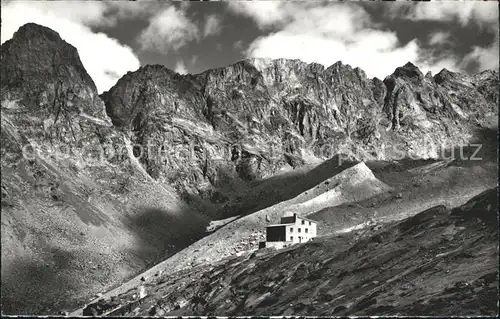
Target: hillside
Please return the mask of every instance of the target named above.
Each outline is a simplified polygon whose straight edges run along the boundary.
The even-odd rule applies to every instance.
[[[265,239],[264,226],[269,223],[265,220],[276,221],[287,212],[294,212],[300,216],[304,216],[330,205],[340,204],[365,199],[388,190],[389,187],[377,180],[363,163],[354,165],[349,163],[350,168],[340,167],[339,172],[318,185],[302,193],[295,197],[246,216],[238,218],[203,238],[171,257],[113,290],[107,292],[104,296],[112,296],[136,286],[142,277],[151,278],[159,271],[164,272],[172,272],[202,264],[216,262],[224,258],[257,249],[259,241]]]
[[[158,274],[138,289],[132,289],[111,299],[104,299],[87,307],[83,314],[122,316],[234,315],[402,315],[428,315],[437,316],[480,315],[491,316],[498,315],[496,300],[498,293],[498,227],[497,212],[498,187],[483,192],[471,199],[464,205],[451,210],[443,206],[436,206],[403,220],[372,228],[363,232],[323,237],[308,243],[296,245],[282,250],[261,251],[171,274]]]
[[[299,176],[284,174],[283,181],[292,178],[300,180],[305,183],[315,172],[328,168],[333,176],[319,183],[311,189],[307,190],[295,197],[275,204],[250,215],[231,220],[211,234],[154,267],[104,294],[101,298],[111,298],[129,291],[136,291],[137,287],[156,281],[158,274],[166,274],[176,271],[188,272],[204,265],[227,262],[227,258],[245,255],[257,250],[259,240],[264,240],[264,225],[278,221],[284,213],[293,212],[311,219],[318,221],[318,233],[321,238],[343,233],[354,241],[359,239],[356,231],[363,233],[372,227],[381,228],[436,206],[451,207],[463,205],[469,198],[497,185],[498,166],[492,161],[471,162],[430,160],[420,161],[384,162],[380,161],[365,164],[348,162],[336,167],[337,157],[310,170],[302,172]],[[277,186],[279,175],[271,179],[273,188]],[[81,308],[72,314],[81,314]],[[277,188],[286,192],[287,187]],[[285,181],[280,186],[288,185]],[[280,193],[274,188],[273,193]],[[482,151],[481,156],[488,155]]]
[[[29,23],[23,27],[1,47],[2,73],[1,147],[2,263],[2,312],[7,313],[53,313],[83,300],[190,244],[203,234],[208,220],[197,211],[184,203],[172,187],[160,184],[148,175],[133,156],[128,136],[113,127],[92,81],[83,68],[75,48],[65,42],[53,30]],[[99,156],[99,145],[122,151],[120,156],[109,157]]]

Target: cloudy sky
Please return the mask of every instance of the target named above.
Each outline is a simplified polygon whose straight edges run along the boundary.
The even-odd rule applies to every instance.
[[[180,73],[198,73],[207,69],[224,66],[247,57],[297,58],[307,62],[316,62],[328,66],[338,61],[362,68],[369,77],[383,78],[393,72],[395,68],[410,61],[420,67],[423,72],[432,71],[434,75],[442,69],[473,73],[490,68],[498,68],[498,1],[437,1],[420,3],[412,2],[341,2],[325,1],[301,2],[271,1],[198,2],[120,1],[105,2],[90,1],[1,1],[1,43],[9,39],[20,26],[28,22],[34,22],[52,28],[78,49],[82,62],[94,80],[100,92],[107,90],[127,71],[133,71],[146,64],[162,64]]]

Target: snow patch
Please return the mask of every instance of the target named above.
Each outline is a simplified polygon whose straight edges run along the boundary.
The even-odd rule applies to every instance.
[[[112,123],[110,121],[106,121],[89,115],[85,113],[80,113],[80,116],[86,119],[87,119],[95,124],[103,126],[110,127],[112,126]]]
[[[454,112],[456,112],[460,117],[465,119],[466,117],[467,119],[467,115],[463,112],[459,106],[453,103],[451,103],[451,106]]]
[[[352,232],[352,231],[357,230],[363,229],[367,227],[368,225],[368,223],[363,223],[350,227],[346,228],[336,231],[337,234],[340,234]]]

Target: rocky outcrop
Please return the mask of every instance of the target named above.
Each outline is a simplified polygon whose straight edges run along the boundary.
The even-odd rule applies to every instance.
[[[32,23],[28,23],[20,28],[13,37],[2,45],[1,56],[2,100],[18,101],[22,105],[31,110],[50,109],[53,114],[59,114],[58,120],[65,121],[63,113],[74,112],[81,112],[105,121],[109,120],[105,112],[103,103],[99,97],[94,83],[82,64],[76,49],[60,37],[58,33],[48,28]]]
[[[474,76],[470,76],[452,72],[444,69],[434,77],[436,82],[439,86],[440,90],[445,98],[445,103],[460,117],[468,121],[481,126],[488,124],[488,119],[498,113],[497,107],[498,103],[498,72],[494,71],[484,71]]]
[[[492,70],[486,70],[479,73],[474,76],[472,81],[473,85],[484,97],[487,102],[492,103],[498,105],[499,101],[499,91],[498,71]]]
[[[396,131],[407,146],[409,153],[418,157],[438,157],[442,154],[444,149],[450,149],[455,146],[467,144],[476,133],[478,129],[493,124],[492,115],[498,113],[495,109],[495,90],[494,83],[498,84],[498,76],[496,72],[492,71],[472,77],[458,73],[454,73],[444,69],[433,77],[428,73],[425,77],[415,65],[409,63],[404,66],[397,68],[393,74],[387,77],[384,81],[387,91],[383,108],[385,114],[390,121],[392,130]]]

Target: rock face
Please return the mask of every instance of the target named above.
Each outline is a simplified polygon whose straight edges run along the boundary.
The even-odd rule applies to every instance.
[[[12,38],[3,44],[1,54],[2,66],[1,70],[2,86],[2,99],[19,100],[19,103],[31,110],[37,110],[46,109],[58,114],[70,111],[82,112],[102,120],[109,120],[104,110],[104,106],[97,93],[95,85],[83,66],[76,49],[60,38],[59,34],[48,28],[32,23],[28,23],[19,29]]]
[[[398,68],[383,81],[376,78],[368,79],[363,71],[338,62],[325,69],[322,65],[294,60],[246,59],[223,68],[209,70],[200,74],[182,76],[160,66],[147,66],[125,76],[102,97],[115,124],[131,134],[131,139],[143,145],[150,143],[156,148],[165,143],[176,155],[169,161],[153,161],[151,157],[142,157],[141,161],[150,175],[159,180],[173,185],[183,193],[217,201],[233,197],[230,190],[239,189],[234,181],[250,181],[272,176],[283,168],[300,166],[312,159],[323,160],[336,153],[347,153],[360,160],[381,159],[401,159],[405,157],[438,158],[441,148],[449,148],[468,141],[479,127],[488,125],[497,114],[496,105],[498,98],[498,72],[486,71],[474,76],[461,75],[444,70],[435,76],[425,75],[414,65],[410,63]]]
[[[404,66],[397,68],[393,74],[384,80],[387,88],[387,93],[383,109],[386,115],[391,122],[391,128],[398,132],[414,155],[421,157],[437,157],[441,148],[450,149],[455,145],[466,144],[480,127],[489,127],[495,121],[498,113],[496,109],[498,85],[498,73],[493,71],[483,72],[473,77],[451,72],[444,69],[433,78],[428,73],[425,77],[415,65],[409,63]]]

